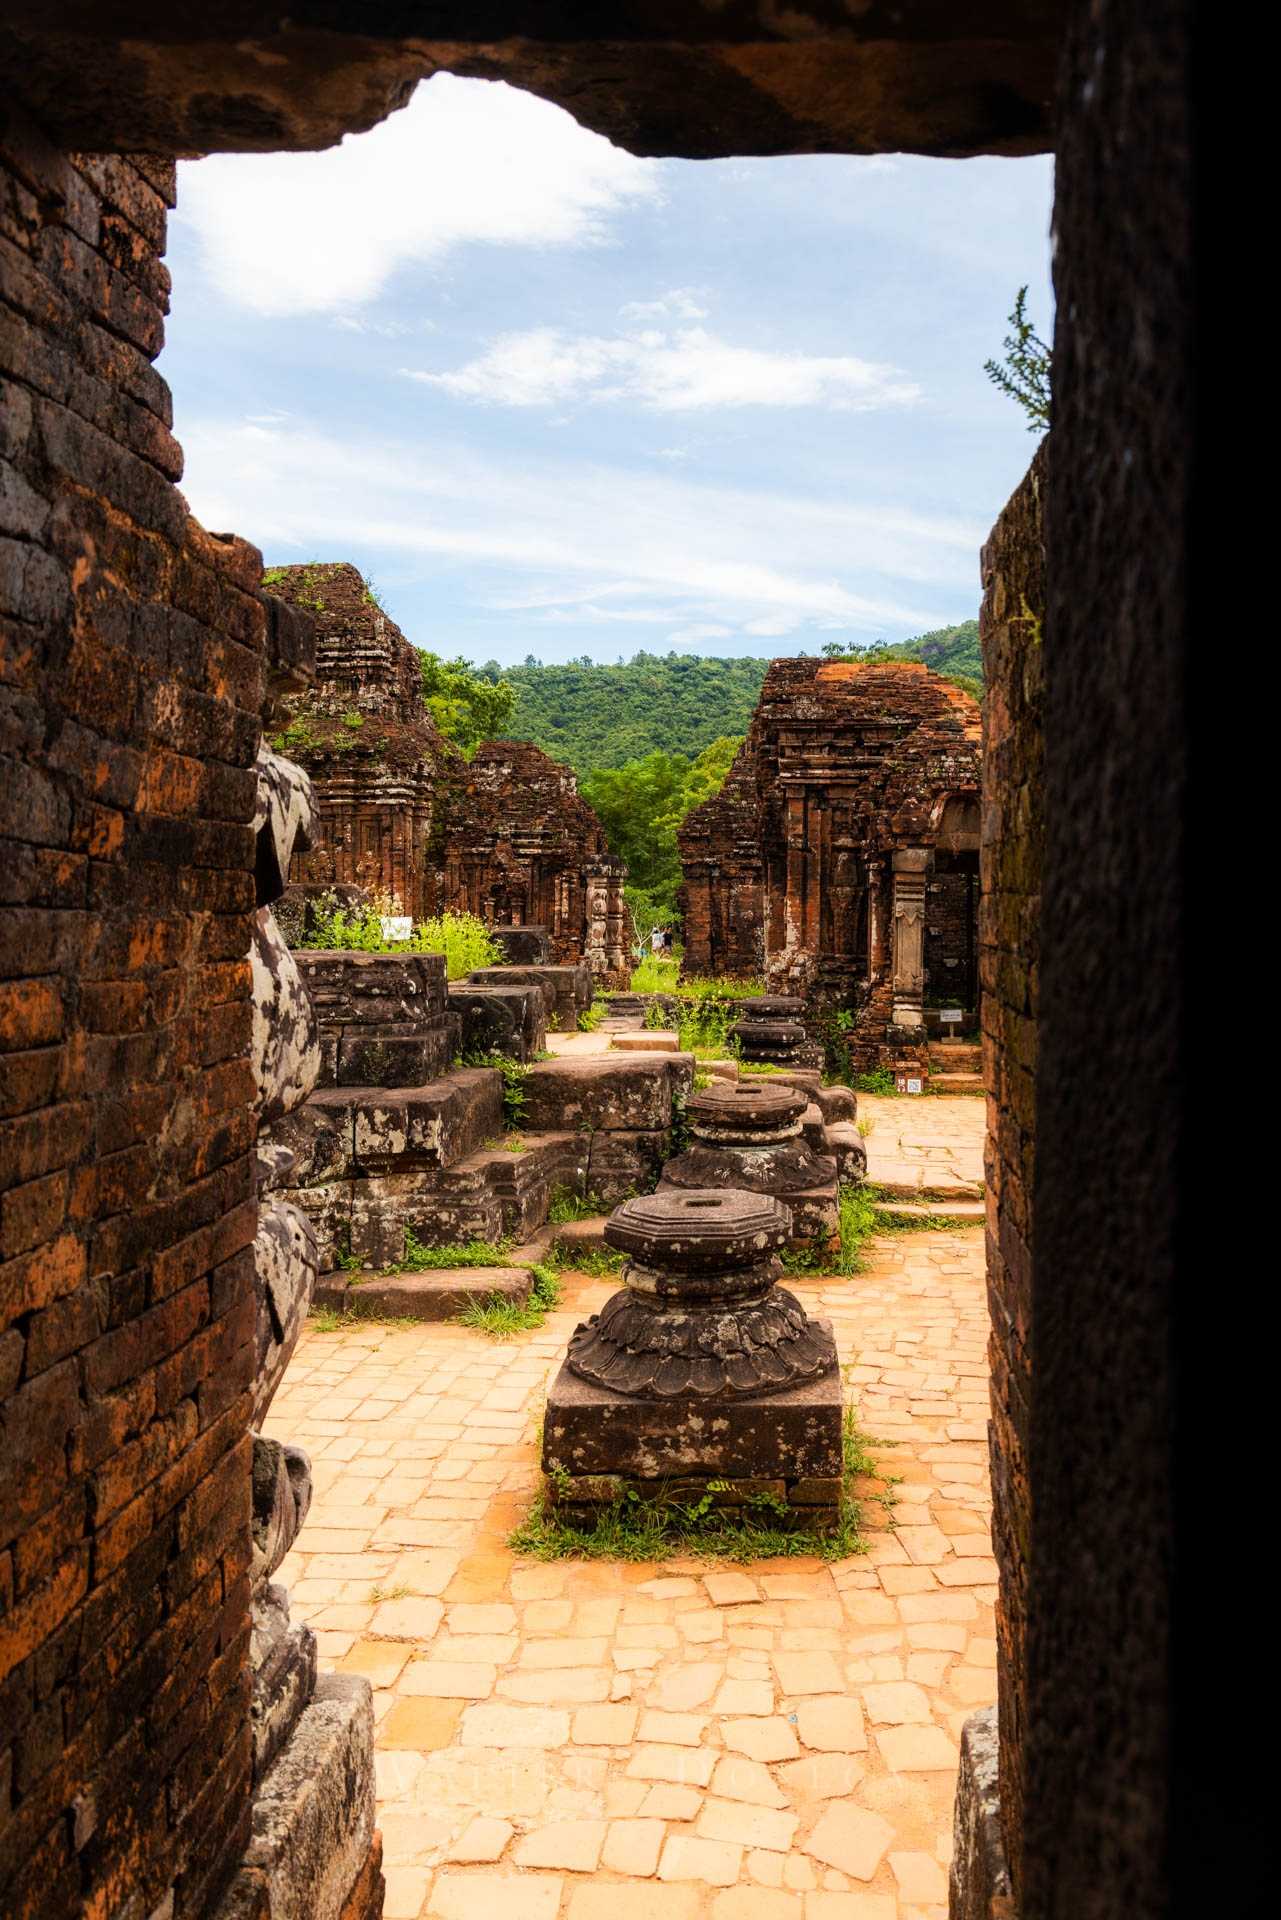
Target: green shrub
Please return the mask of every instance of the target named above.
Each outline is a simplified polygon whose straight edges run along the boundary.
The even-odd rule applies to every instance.
[[[897,1091],[893,1073],[888,1068],[879,1067],[868,1072],[853,1076],[850,1083],[855,1091],[876,1095],[893,1095]]]
[[[590,1008],[579,1012],[577,1024],[580,1031],[589,1032],[597,1030],[608,1013],[608,1004],[604,996],[594,996]]]
[[[443,953],[446,960],[447,977],[451,980],[462,979],[474,970],[502,964],[503,952],[482,920],[473,914],[445,912],[418,923],[414,930],[412,950]]]
[[[349,910],[342,907],[333,892],[320,896],[313,913],[311,926],[298,944],[305,949],[329,951],[415,952],[444,954],[448,979],[460,979],[476,969],[501,963],[501,950],[479,917],[466,913],[441,913],[415,925],[409,941],[387,939],[383,929],[383,919],[394,914],[394,904],[373,904],[363,909]]]

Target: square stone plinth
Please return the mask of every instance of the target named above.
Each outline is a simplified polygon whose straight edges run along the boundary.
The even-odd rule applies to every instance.
[[[818,1379],[782,1392],[758,1398],[699,1404],[691,1400],[625,1396],[581,1379],[562,1364],[549,1393],[544,1426],[543,1467],[552,1475],[619,1476],[646,1482],[704,1476],[733,1480],[800,1481],[838,1478],[842,1470],[842,1389],[831,1323],[819,1320],[816,1325],[830,1351],[830,1368]]]

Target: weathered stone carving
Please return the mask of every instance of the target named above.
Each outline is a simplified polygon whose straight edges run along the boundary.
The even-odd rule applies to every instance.
[[[779,1285],[778,1251],[792,1235],[789,1209],[774,1198],[731,1189],[667,1190],[627,1201],[609,1219],[605,1237],[628,1255],[623,1289],[574,1334],[548,1399],[543,1456],[558,1502],[585,1513],[627,1483],[647,1497],[665,1498],[665,1484],[675,1476],[686,1490],[699,1484],[729,1505],[742,1500],[747,1483],[765,1483],[781,1509],[793,1498],[811,1520],[837,1508],[841,1469],[841,1387],[831,1327],[809,1319],[796,1297]]]
[[[790,1245],[829,1241],[838,1227],[837,1165],[835,1159],[821,1155],[804,1136],[804,1120],[810,1104],[805,1091],[751,1079],[736,1083],[720,1083],[691,1096],[685,1115],[694,1145],[664,1166],[660,1187],[697,1190],[726,1187],[770,1195],[786,1203],[792,1219]]]
[[[318,1272],[317,1240],[310,1220],[294,1206],[273,1194],[261,1201],[254,1253],[258,1300],[252,1427],[260,1427],[279,1385],[302,1328]]]
[[[805,1001],[797,996],[762,995],[742,1002],[738,1023],[731,1030],[745,1059],[784,1066],[801,1067],[822,1066],[822,1050],[810,1041],[804,1023]]]
[[[692,974],[764,974],[773,993],[804,998],[807,1013],[842,1007],[855,1015],[847,1042],[860,1071],[901,1057],[915,1047],[922,1065],[931,1010],[946,1003],[976,1017],[980,711],[969,695],[915,662],[829,662],[811,658],[779,660],[771,664],[748,735],[720,794],[689,814],[680,829],[686,967]]]
[[[311,609],[317,628],[317,684],[292,701],[283,741],[313,777],[319,817],[313,842],[300,845],[291,878],[301,887],[358,887],[418,919],[443,910],[468,911],[505,931],[513,960],[581,964],[602,984],[626,984],[628,919],[622,892],[625,870],[611,855],[599,819],[578,793],[576,775],[526,741],[488,741],[468,761],[439,731],[423,701],[418,656],[396,624],[377,606],[356,568],[336,562],[277,570],[273,583],[284,599]]]
[[[790,1216],[777,1201],[739,1191],[691,1190],[644,1196],[624,1203],[606,1224],[606,1240],[630,1256],[624,1271],[625,1288],[571,1338],[567,1364],[575,1374],[621,1393],[722,1400],[764,1393],[817,1377],[831,1365],[831,1355],[794,1296],[776,1284],[781,1270],[776,1255],[792,1234]]]

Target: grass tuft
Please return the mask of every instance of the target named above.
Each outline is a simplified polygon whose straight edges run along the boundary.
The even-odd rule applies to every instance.
[[[547,1488],[539,1494],[527,1518],[507,1538],[512,1551],[540,1561],[563,1559],[610,1560],[653,1563],[686,1556],[745,1564],[764,1559],[814,1557],[831,1562],[866,1552],[868,1545],[861,1526],[863,1501],[889,1499],[888,1494],[854,1495],[855,1479],[878,1476],[878,1468],[868,1453],[869,1438],[859,1430],[853,1407],[846,1407],[843,1430],[843,1484],[838,1522],[829,1530],[810,1528],[792,1530],[781,1523],[789,1510],[775,1495],[758,1495],[737,1510],[717,1507],[711,1497],[727,1483],[710,1481],[708,1492],[695,1500],[646,1500],[630,1489],[602,1510],[589,1529],[572,1526],[559,1517]]]
[[[520,1333],[541,1327],[548,1312],[558,1304],[561,1293],[559,1271],[551,1263],[539,1263],[530,1269],[532,1281],[529,1299],[523,1304],[495,1295],[468,1303],[456,1317],[458,1323],[469,1327],[497,1340],[507,1340]]]

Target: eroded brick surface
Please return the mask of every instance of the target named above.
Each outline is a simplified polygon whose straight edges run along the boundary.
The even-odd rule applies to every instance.
[[[622,865],[611,857],[599,819],[578,793],[574,772],[525,741],[488,741],[469,761],[440,733],[422,699],[418,653],[377,604],[356,568],[343,562],[272,569],[272,591],[312,614],[317,630],[317,685],[295,701],[283,748],[311,773],[319,803],[321,832],[314,850],[296,857],[291,877],[302,886],[357,886],[395,902],[395,910],[420,917],[442,910],[472,912],[491,924],[545,927],[555,964],[588,963],[602,984],[625,985],[629,976]]]
[[[799,658],[773,662],[743,747],[720,794],[690,813],[680,830],[687,971],[697,974],[764,974],[770,989],[854,1012],[850,1051],[861,1068],[924,1040],[923,1008],[946,1002],[968,1012],[975,1009],[980,714],[970,696],[917,663],[858,664]]]
[[[0,366],[5,378],[0,513],[0,1415],[0,1909],[16,1916],[122,1911],[126,1895],[148,1914],[174,1889],[174,1920],[203,1912],[212,1879],[246,1839],[250,1758],[248,1708],[249,1394],[254,1352],[250,921],[255,902],[253,816],[265,616],[257,551],[232,537],[207,535],[185,512],[167,389],[151,364],[162,340],[169,276],[160,261],[173,167],[55,153],[35,130],[9,119],[0,153]]]

